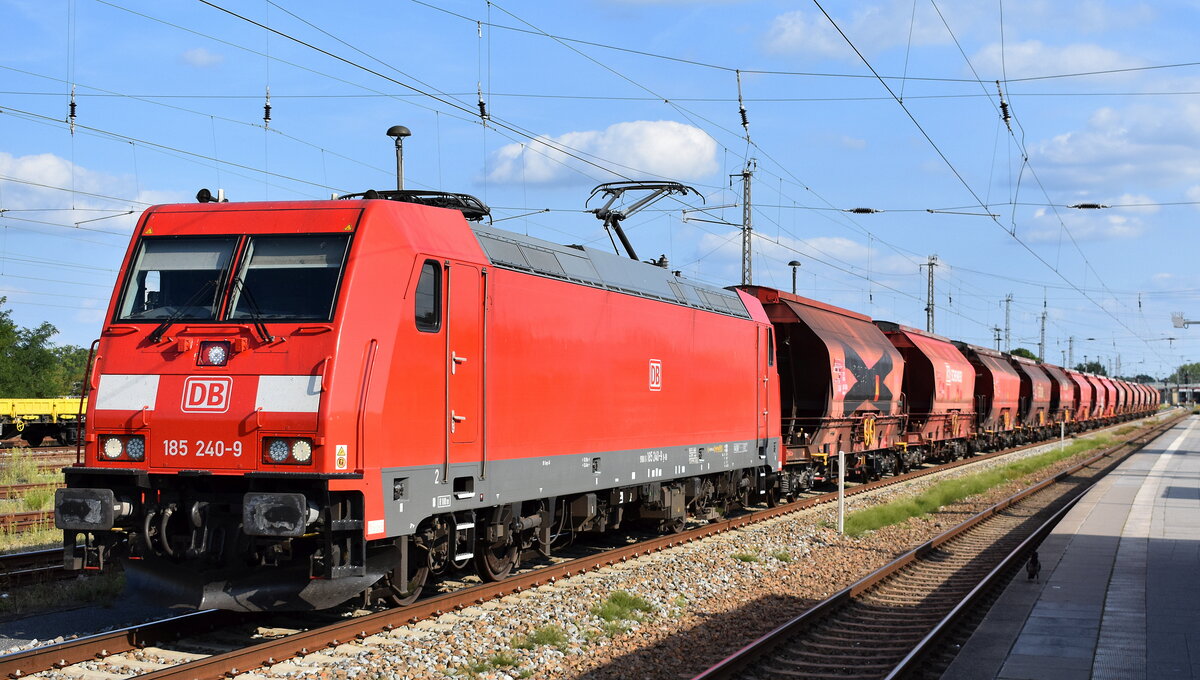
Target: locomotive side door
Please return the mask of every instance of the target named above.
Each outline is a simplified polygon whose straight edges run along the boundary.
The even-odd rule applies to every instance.
[[[483,370],[485,275],[480,268],[469,264],[447,263],[445,272],[447,285],[447,328],[445,349],[447,460],[453,463],[482,462],[483,396],[482,392]]]
[[[763,447],[769,438],[769,382],[770,368],[774,363],[774,351],[772,334],[770,329],[766,327],[758,328],[756,368],[758,383],[756,395],[757,411],[757,419],[756,436],[758,440],[757,447]]]

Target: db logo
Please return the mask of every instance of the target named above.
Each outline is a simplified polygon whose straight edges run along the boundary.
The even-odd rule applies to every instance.
[[[649,362],[649,391],[661,391],[662,387],[662,364],[661,360],[651,359]]]
[[[194,377],[185,378],[182,406],[182,411],[189,412],[199,412],[222,413],[228,410],[230,393],[232,385],[232,377],[212,377],[208,378]]]

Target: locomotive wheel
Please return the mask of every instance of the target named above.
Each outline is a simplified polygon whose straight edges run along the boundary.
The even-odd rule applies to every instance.
[[[478,546],[474,560],[476,569],[480,577],[486,582],[494,582],[502,580],[508,577],[516,563],[518,547],[515,543],[509,544],[490,545],[481,542]]]
[[[418,559],[410,561],[407,578],[399,574],[399,568],[394,569],[385,576],[383,585],[387,590],[387,601],[396,606],[407,606],[416,601],[428,579],[430,573],[430,569],[427,555],[422,554]],[[415,568],[414,564],[419,562],[421,566]]]
[[[747,475],[742,477],[739,483],[738,501],[742,508],[748,508],[754,505],[758,502],[758,493],[753,479]]]
[[[426,544],[429,557],[428,563],[432,573],[441,576],[447,574],[451,568],[451,555],[452,543],[450,534],[451,530],[444,517],[434,517],[427,528]]]

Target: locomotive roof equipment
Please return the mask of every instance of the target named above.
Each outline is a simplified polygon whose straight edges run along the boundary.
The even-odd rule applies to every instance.
[[[608,200],[602,207],[592,210],[598,219],[602,220],[606,231],[612,240],[612,231],[616,232],[630,259],[637,261],[639,259],[620,224],[621,221],[670,194],[686,195],[690,192],[702,196],[696,189],[677,182],[621,181],[601,184],[594,187],[584,206],[599,193],[607,196]],[[620,210],[613,210],[612,205],[628,191],[649,191],[650,193]],[[616,251],[615,240],[613,246]]]

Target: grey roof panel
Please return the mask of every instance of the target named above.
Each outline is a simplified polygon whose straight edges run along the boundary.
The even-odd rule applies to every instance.
[[[663,268],[583,246],[566,246],[480,224],[471,226],[489,259],[497,266],[634,295],[745,318],[751,317],[737,294],[731,291],[680,278]]]

